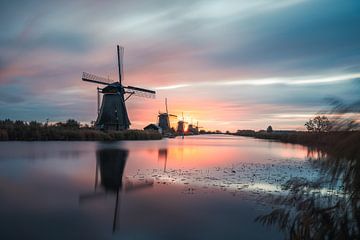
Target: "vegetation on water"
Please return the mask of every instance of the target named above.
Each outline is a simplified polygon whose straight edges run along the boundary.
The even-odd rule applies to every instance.
[[[70,119],[63,123],[59,122],[55,124],[50,124],[33,121],[29,122],[19,121],[14,121],[8,119],[4,120],[0,120],[0,141],[41,141],[54,140],[69,141],[73,140],[78,141],[106,141],[129,140],[157,140],[162,138],[160,133],[153,131],[135,130],[113,131],[108,131],[106,132],[94,129],[95,128],[87,125],[82,126],[76,120]]]

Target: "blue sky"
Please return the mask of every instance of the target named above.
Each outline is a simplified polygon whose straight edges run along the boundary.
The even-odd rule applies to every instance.
[[[158,111],[163,109],[165,96],[169,99],[170,109],[177,114],[183,112],[188,121],[200,121],[201,125],[210,129],[233,130],[247,128],[261,129],[270,124],[276,129],[302,129],[305,121],[319,111],[328,107],[327,98],[341,98],[351,102],[358,99],[360,72],[360,2],[355,0],[341,1],[329,0],[247,1],[143,1],[17,1],[2,1],[0,11],[0,52],[0,118],[44,121],[48,117],[52,122],[73,118],[86,122],[96,119],[96,85],[81,82],[81,72],[86,71],[116,79],[116,43],[125,47],[125,84],[157,89],[157,98],[153,100],[134,98],[127,103],[133,128],[141,128],[149,122],[154,122]]]

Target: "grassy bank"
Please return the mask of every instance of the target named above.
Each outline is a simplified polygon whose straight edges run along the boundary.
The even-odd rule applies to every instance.
[[[250,137],[272,140],[288,143],[299,144],[311,147],[315,147],[326,150],[335,150],[338,152],[345,152],[348,154],[355,155],[359,156],[360,152],[360,131],[345,131],[323,132],[301,132],[281,133],[253,132],[249,131],[247,132],[232,134],[234,135]]]
[[[158,140],[162,138],[161,134],[155,132],[140,130],[129,130],[114,132],[104,132],[96,130],[88,129],[84,129],[70,130],[72,129],[63,130],[53,129],[51,128],[44,131],[27,131],[20,133],[9,132],[0,128],[0,141],[108,141],[131,140]]]
[[[49,126],[46,124],[35,122],[29,122],[5,120],[0,122],[0,141],[73,141],[107,141],[130,140],[157,140],[163,138],[158,132],[152,131],[136,130],[114,131],[105,132],[97,130],[87,126],[82,127],[75,121],[70,121]]]

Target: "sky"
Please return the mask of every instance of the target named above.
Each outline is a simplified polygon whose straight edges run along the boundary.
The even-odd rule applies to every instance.
[[[36,0],[18,1],[2,0],[0,5],[0,118],[57,122],[72,118],[85,122],[96,120],[96,85],[81,81],[82,71],[88,72],[117,80],[116,44],[124,46],[124,84],[157,90],[156,99],[133,97],[126,102],[132,128],[142,128],[151,122],[156,122],[158,111],[165,111],[164,98],[168,98],[169,112],[180,116],[183,111],[186,122],[196,123],[209,130],[265,129],[270,124],[274,130],[281,129],[303,130],[305,122],[319,112],[329,108],[329,99],[341,99],[349,102],[358,100],[360,85],[360,0],[262,0],[242,1],[238,0],[220,1],[213,0],[171,1],[150,0],[116,1],[40,1]]]

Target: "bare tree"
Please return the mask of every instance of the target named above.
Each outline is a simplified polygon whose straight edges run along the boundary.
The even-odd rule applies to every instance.
[[[305,127],[306,127],[308,131],[315,132],[325,132],[330,131],[331,127],[331,123],[327,117],[325,116],[316,116],[315,118],[311,119],[309,119],[309,121],[305,123]]]

